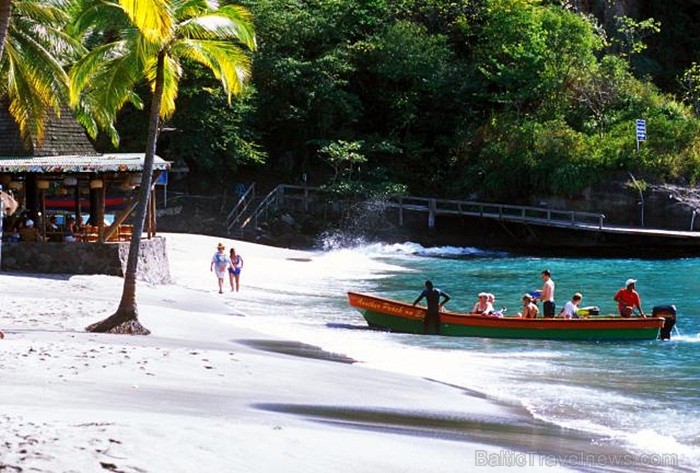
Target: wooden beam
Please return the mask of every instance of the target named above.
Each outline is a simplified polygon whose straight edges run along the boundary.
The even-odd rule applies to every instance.
[[[129,216],[134,210],[138,202],[138,196],[135,194],[122,210],[115,218],[113,222],[105,231],[104,238],[106,242],[118,231],[119,227]]]

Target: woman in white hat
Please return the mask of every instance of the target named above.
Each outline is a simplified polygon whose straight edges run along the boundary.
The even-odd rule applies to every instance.
[[[492,303],[488,301],[489,294],[485,292],[478,293],[478,300],[472,309],[471,313],[482,314],[487,315],[492,313],[494,310]]]
[[[225,252],[225,247],[222,242],[217,244],[217,252],[213,255],[210,266],[210,271],[214,271],[218,280],[219,294],[223,293],[223,288],[224,278],[231,263],[229,256]]]

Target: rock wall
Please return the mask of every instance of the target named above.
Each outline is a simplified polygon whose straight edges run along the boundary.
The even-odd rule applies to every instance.
[[[103,274],[123,277],[129,250],[129,242],[89,243],[20,242],[16,243],[2,242],[2,270],[36,273],[67,274]],[[137,279],[153,284],[166,284],[171,282],[167,252],[166,239],[162,237],[141,240]]]
[[[615,17],[620,16],[626,16],[639,19],[639,14],[641,6],[640,0],[570,0],[569,4],[572,6],[575,11],[592,14],[605,26],[608,31],[613,31],[615,28]]]
[[[603,188],[587,189],[580,198],[570,199],[555,197],[537,197],[529,203],[534,206],[542,206],[559,209],[601,213],[606,215],[605,224],[616,225],[686,231],[700,231],[700,190],[665,185],[661,186],[648,186],[640,195],[639,191],[621,182],[614,182]]]

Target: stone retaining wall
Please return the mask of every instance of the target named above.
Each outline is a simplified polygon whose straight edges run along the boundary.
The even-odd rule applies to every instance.
[[[2,271],[18,271],[34,273],[76,274],[103,274],[123,277],[129,250],[129,242],[90,243],[21,242],[17,243],[2,242]],[[171,282],[165,238],[157,236],[151,239],[141,240],[137,279],[153,284],[166,284]]]

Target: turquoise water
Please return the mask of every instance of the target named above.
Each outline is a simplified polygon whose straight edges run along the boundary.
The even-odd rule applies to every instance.
[[[425,248],[411,243],[399,245],[366,245],[317,255],[310,272],[300,274],[299,286],[277,295],[287,308],[284,314],[274,314],[281,332],[351,356],[373,367],[423,376],[480,391],[501,401],[526,407],[533,416],[554,424],[594,432],[633,452],[677,455],[683,465],[700,471],[700,258],[649,260],[622,259],[521,257],[466,248]],[[616,306],[612,298],[627,278],[635,278],[645,312],[650,313],[653,305],[674,304],[678,307],[678,331],[671,341],[603,342],[581,342],[460,338],[383,333],[364,329],[365,324],[359,313],[348,307],[345,292],[351,290],[412,302],[420,292],[425,279],[430,279],[454,298],[448,305],[451,310],[468,310],[476,301],[476,295],[483,290],[496,294],[496,308],[507,307],[507,315],[518,312],[522,293],[541,288],[540,271],[549,268],[556,283],[557,311],[576,292],[584,293],[583,306],[596,305],[605,313],[614,313]]]

